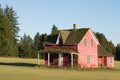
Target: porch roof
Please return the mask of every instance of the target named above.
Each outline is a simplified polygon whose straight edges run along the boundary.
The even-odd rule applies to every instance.
[[[106,56],[110,57],[113,56],[112,53],[110,53],[104,49],[100,44],[98,47],[98,54],[99,58],[101,56]]]
[[[66,53],[70,53],[68,54],[74,53],[78,53],[78,52],[72,49],[68,48],[49,48],[51,49],[43,50],[42,50],[37,53],[44,53],[42,54],[47,53],[62,53],[60,54]]]

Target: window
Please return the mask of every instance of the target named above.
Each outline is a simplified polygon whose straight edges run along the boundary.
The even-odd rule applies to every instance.
[[[50,62],[52,65],[54,58],[53,54],[50,54]]]
[[[59,45],[61,48],[63,44],[62,39],[61,37],[59,40]]]
[[[84,39],[84,44],[86,47],[87,43],[87,39]]]
[[[87,55],[87,64],[90,64],[90,55]]]
[[[91,46],[93,46],[93,39],[91,39]]]
[[[112,57],[110,57],[110,63],[112,63]]]

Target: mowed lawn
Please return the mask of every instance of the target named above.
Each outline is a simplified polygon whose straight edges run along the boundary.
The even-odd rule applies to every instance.
[[[110,70],[108,69],[96,69],[84,70],[72,69],[54,68],[40,67],[36,67],[37,61],[37,59],[29,59],[13,58],[6,58],[0,57],[0,80],[120,80],[120,62],[116,61],[115,64],[115,69]],[[43,64],[43,60],[40,60],[41,64]]]

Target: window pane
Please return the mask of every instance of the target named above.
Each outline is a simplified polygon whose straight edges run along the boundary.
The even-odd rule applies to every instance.
[[[91,46],[93,46],[93,39],[91,39]]]
[[[87,55],[87,64],[90,64],[90,55]]]
[[[112,57],[110,57],[110,63],[112,63]]]
[[[87,40],[85,38],[84,40],[84,44],[86,47],[87,44]]]

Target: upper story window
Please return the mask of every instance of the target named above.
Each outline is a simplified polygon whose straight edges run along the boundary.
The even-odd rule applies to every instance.
[[[93,46],[93,40],[92,38],[90,44],[91,42],[91,46]]]
[[[84,44],[86,47],[87,43],[87,39],[84,39]]]

